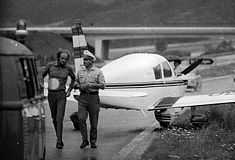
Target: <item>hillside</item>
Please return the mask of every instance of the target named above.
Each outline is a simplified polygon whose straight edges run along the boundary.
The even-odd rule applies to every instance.
[[[81,19],[84,26],[235,26],[235,0],[157,0],[132,0],[128,1],[124,0],[68,0],[7,0],[1,0],[0,5],[0,22],[1,26],[14,26],[16,21],[21,18],[23,18],[27,20],[29,26],[41,25],[54,26],[70,26],[74,24],[77,19]]]
[[[131,1],[122,0],[53,0],[0,0],[0,27],[15,27],[16,21],[22,18],[27,21],[27,26],[73,26],[77,19],[81,19],[82,23],[82,26],[104,26],[108,27],[115,26],[192,26],[235,26],[235,0],[157,0],[129,0]],[[50,33],[51,34],[39,33],[36,32],[29,35],[26,40],[26,44],[36,55],[38,59],[40,59],[42,65],[45,65],[49,61],[53,60],[57,49],[61,47],[72,50],[71,42],[58,35]],[[155,45],[158,40],[142,40],[136,39],[138,40],[118,40],[110,42],[110,48],[128,47],[146,45]]]

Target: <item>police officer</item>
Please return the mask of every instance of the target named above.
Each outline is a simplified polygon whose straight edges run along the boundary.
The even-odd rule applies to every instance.
[[[96,61],[96,58],[92,53],[85,49],[84,53],[83,62],[84,66],[79,70],[78,69],[77,77],[74,88],[80,90],[80,94],[78,99],[78,114],[79,124],[83,141],[80,147],[80,148],[84,148],[89,145],[88,138],[86,121],[89,114],[90,124],[90,142],[91,148],[97,148],[96,142],[97,140],[97,130],[98,120],[100,108],[100,101],[98,93],[99,89],[104,89],[105,87],[105,80],[102,71],[93,65],[94,61]]]
[[[66,102],[66,97],[70,96],[70,93],[73,88],[74,83],[75,79],[75,75],[71,67],[67,65],[68,60],[70,56],[70,52],[64,49],[59,49],[57,52],[57,61],[51,62],[50,61],[44,69],[42,75],[44,79],[47,74],[49,75],[48,84],[48,100],[49,104],[53,123],[56,133],[57,139],[56,148],[61,149],[63,148],[64,144],[62,140],[63,124]],[[66,92],[66,84],[68,76],[70,76],[71,80],[69,87]]]

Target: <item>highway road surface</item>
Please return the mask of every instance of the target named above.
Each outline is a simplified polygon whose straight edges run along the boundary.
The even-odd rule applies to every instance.
[[[56,138],[53,126],[50,117],[50,113],[48,105],[45,107],[46,113],[46,160],[100,160],[123,159],[136,147],[141,147],[139,141],[143,140],[144,136],[151,134],[151,130],[153,127],[159,127],[154,117],[153,112],[146,112],[147,118],[141,112],[135,111],[119,110],[107,109],[101,109],[98,130],[98,143],[97,141],[98,149],[92,149],[89,147],[86,149],[80,149],[80,145],[82,142],[80,131],[74,130],[72,124],[69,117],[73,112],[77,111],[77,105],[70,102],[68,102],[66,108],[66,113],[64,121],[64,127],[63,140],[65,145],[63,149],[56,149],[55,145],[56,143]],[[202,89],[201,93],[205,93],[222,92],[220,91],[235,89],[232,76],[228,76],[226,77],[217,79],[209,80],[204,80],[202,85]],[[188,94],[195,94],[193,93],[185,93]]]
[[[141,133],[146,129],[150,127],[153,123],[157,123],[152,112],[146,112],[147,116],[146,118],[142,112],[135,111],[119,110],[109,109],[107,110],[102,108],[100,112],[100,116],[98,128],[98,136],[97,149],[91,149],[90,147],[86,149],[80,149],[80,145],[82,142],[80,131],[74,130],[72,124],[69,117],[73,112],[77,111],[77,105],[70,102],[68,102],[66,108],[66,113],[64,121],[64,125],[63,140],[65,145],[63,149],[61,150],[56,149],[55,145],[56,143],[56,138],[53,126],[50,117],[50,113],[48,104],[46,107],[46,160],[90,160],[88,159],[96,160],[111,160],[114,156],[134,139],[137,135]]]

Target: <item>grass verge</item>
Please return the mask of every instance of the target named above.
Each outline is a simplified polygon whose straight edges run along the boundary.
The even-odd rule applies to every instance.
[[[220,76],[231,75],[235,73],[235,63],[232,63],[230,64],[219,66],[214,65],[206,69],[202,70],[201,69],[200,75],[201,73],[202,78],[217,77]]]
[[[172,127],[163,130],[159,132],[159,138],[155,139],[149,147],[141,157],[141,160],[158,160],[185,159],[189,159],[196,160],[201,159],[226,160],[235,159],[235,106],[233,103],[232,105],[214,106],[206,107],[202,107],[198,109],[198,113],[202,113],[206,115],[207,122],[200,128],[195,127],[188,123],[190,116],[190,112],[187,112],[175,122]]]

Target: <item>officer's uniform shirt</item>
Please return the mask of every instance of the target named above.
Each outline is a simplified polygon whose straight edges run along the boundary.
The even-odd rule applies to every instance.
[[[103,74],[101,70],[94,66],[89,70],[87,70],[85,66],[82,66],[80,70],[78,71],[77,76],[77,83],[80,84],[92,83],[103,84],[105,85],[106,83],[105,84],[105,79]],[[87,92],[96,92],[99,90],[95,88],[90,88],[85,91]]]

